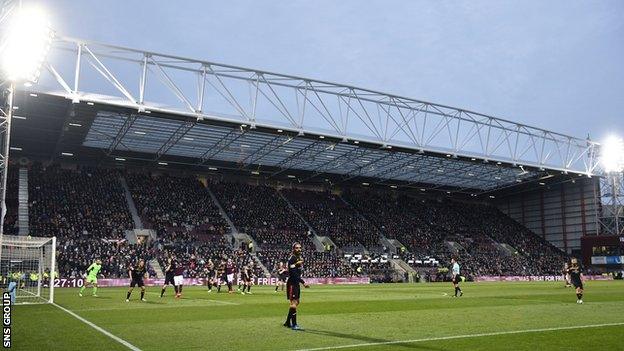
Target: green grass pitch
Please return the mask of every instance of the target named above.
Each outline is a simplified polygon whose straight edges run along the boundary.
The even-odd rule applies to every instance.
[[[81,299],[77,289],[56,289],[56,303],[142,350],[299,350],[303,349],[380,350],[624,350],[624,282],[620,281],[586,282],[585,304],[577,305],[573,288],[564,288],[561,282],[521,283],[463,283],[464,297],[452,298],[453,289],[450,283],[341,286],[316,286],[302,291],[302,302],[298,314],[298,322],[306,331],[292,331],[282,326],[289,307],[283,292],[275,293],[271,287],[254,287],[251,295],[207,293],[206,288],[186,287],[183,299],[175,300],[169,287],[165,298],[159,299],[159,287],[149,287],[145,302],[138,301],[139,293],[136,289],[129,304],[125,302],[125,288],[99,288],[99,298],[90,297],[90,288]],[[12,311],[13,350],[123,350],[128,348],[53,305],[20,305]]]

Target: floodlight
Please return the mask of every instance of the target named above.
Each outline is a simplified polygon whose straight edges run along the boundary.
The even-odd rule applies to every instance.
[[[609,136],[601,146],[601,162],[605,172],[610,173],[615,173],[619,172],[624,171],[624,142],[621,138],[613,136]]]
[[[41,67],[49,50],[54,33],[50,28],[49,23],[42,9],[35,7],[25,7],[19,9],[9,23],[7,30],[7,34],[2,48],[0,61],[2,69],[7,79],[13,82],[36,83],[39,77]]]

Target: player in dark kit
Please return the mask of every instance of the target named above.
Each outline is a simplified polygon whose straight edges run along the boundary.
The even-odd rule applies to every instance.
[[[249,264],[243,266],[241,272],[241,278],[243,286],[241,293],[241,294],[245,295],[245,289],[247,289],[247,294],[251,294],[251,291],[250,291],[252,283],[253,267],[253,263],[250,262]]]
[[[583,281],[582,271],[576,258],[571,259],[571,264],[568,271],[569,271],[570,280],[575,289],[577,297],[577,304],[584,304],[582,299],[584,290]]]
[[[139,286],[141,289],[141,301],[146,301],[144,297],[145,293],[145,288],[143,280],[147,272],[144,259],[140,259],[137,265],[129,267],[129,276],[131,280],[130,288],[127,293],[126,302],[129,302],[130,297],[133,290],[135,286]]]
[[[278,279],[276,283],[275,292],[278,292],[278,289],[281,285],[281,289],[283,292],[284,288],[285,283],[286,285],[286,280],[288,276],[288,270],[285,265],[284,262],[279,262],[278,268],[277,271],[277,275]]]
[[[309,288],[309,285],[305,283],[301,277],[302,274],[303,258],[301,257],[302,247],[300,243],[294,243],[292,255],[288,261],[287,265],[288,269],[287,292],[287,298],[290,302],[290,306],[286,322],[284,324],[285,327],[293,328],[291,330],[301,330],[297,323],[297,308],[300,302],[300,284],[303,284],[305,288]]]
[[[216,278],[217,292],[220,293],[221,287],[224,280],[225,282],[225,260],[222,258],[218,266],[217,267],[216,274]]]
[[[212,286],[217,284],[216,283],[216,273],[215,266],[211,259],[209,259],[206,265],[207,276],[206,279],[208,290],[208,292],[212,292]]]
[[[175,261],[173,257],[171,257],[167,259],[167,264],[165,270],[165,281],[162,287],[160,297],[162,298],[165,292],[167,284],[168,285],[172,285],[174,288],[176,294],[176,296],[178,292],[178,288],[174,282],[174,273],[176,269],[176,265]]]

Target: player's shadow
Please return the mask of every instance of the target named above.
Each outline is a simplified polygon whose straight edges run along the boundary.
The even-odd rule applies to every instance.
[[[142,303],[150,305],[163,305],[166,303],[158,301],[146,300],[148,301],[142,302]]]
[[[388,348],[395,347],[399,347],[423,350],[445,351],[444,349],[426,346],[407,342],[403,343],[390,340],[360,335],[352,334],[339,333],[334,331],[318,330],[312,329],[305,329],[303,332],[317,335],[334,337],[346,339],[359,341],[369,343],[380,343],[379,346],[383,346]]]

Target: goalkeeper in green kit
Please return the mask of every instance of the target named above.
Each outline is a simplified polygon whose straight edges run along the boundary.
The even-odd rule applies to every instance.
[[[79,294],[80,298],[83,296],[83,292],[87,286],[87,285],[91,285],[93,287],[92,296],[97,297],[97,290],[98,284],[97,286],[98,275],[102,267],[101,264],[102,263],[100,259],[98,259],[87,268],[87,275],[85,283],[81,288]]]

